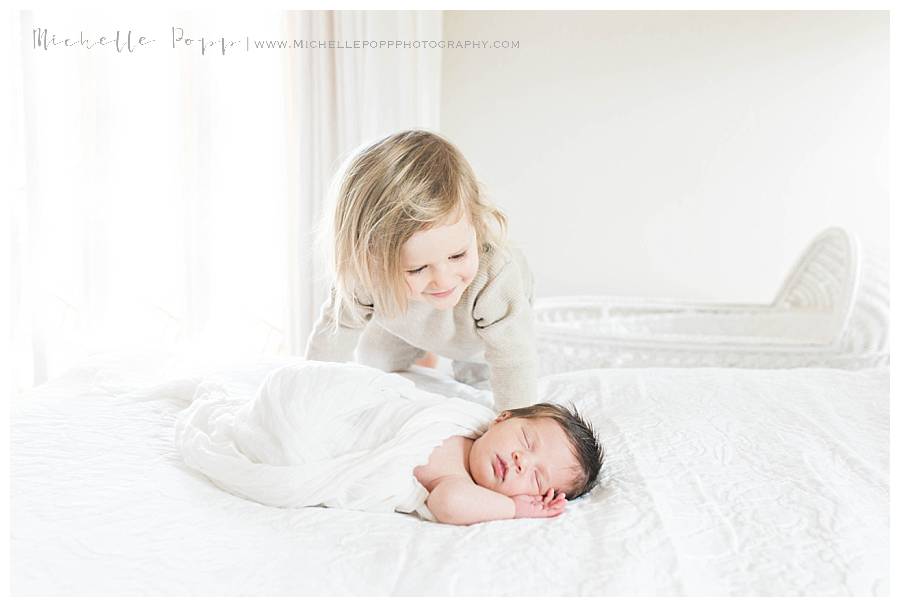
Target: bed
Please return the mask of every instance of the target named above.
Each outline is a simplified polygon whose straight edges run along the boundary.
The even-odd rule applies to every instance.
[[[382,514],[315,508],[292,510],[267,507],[222,491],[181,463],[173,444],[174,418],[185,402],[159,396],[197,368],[172,354],[148,352],[97,357],[27,395],[14,406],[11,417],[11,592],[17,595],[889,595],[889,423],[887,366],[857,369],[629,368],[586,369],[548,375],[540,381],[542,398],[575,405],[591,420],[608,452],[599,487],[555,519],[501,521],[465,527],[441,525],[403,514]],[[270,370],[293,360],[284,358],[202,369],[249,394]],[[484,402],[488,394],[431,370],[416,369],[404,374],[424,388]]]

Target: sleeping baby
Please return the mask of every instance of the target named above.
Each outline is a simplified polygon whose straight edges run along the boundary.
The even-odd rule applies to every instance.
[[[427,464],[414,469],[414,476],[430,492],[425,504],[440,523],[469,524],[492,520],[529,517],[553,517],[563,512],[567,497],[574,499],[589,491],[595,482],[602,462],[602,450],[590,427],[578,414],[558,405],[538,404],[529,407],[503,411],[480,437],[473,439],[462,436],[450,437],[432,452]]]
[[[558,405],[544,404],[496,413],[482,404],[421,390],[405,377],[354,364],[302,361],[273,370],[251,397],[229,383],[205,381],[197,385],[189,407],[177,416],[176,443],[185,463],[231,493],[268,505],[286,507],[321,506],[378,512],[416,512],[425,519],[454,524],[467,524],[500,519],[555,516],[563,512],[566,502],[587,492],[595,484],[604,454],[589,425],[576,413]]]

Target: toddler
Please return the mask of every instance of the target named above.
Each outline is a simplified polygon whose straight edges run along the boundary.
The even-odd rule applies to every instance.
[[[306,347],[307,360],[346,362],[355,359],[360,363],[386,371],[401,371],[432,353],[452,359],[455,378],[472,384],[489,378],[496,409],[518,408],[537,402],[536,357],[531,306],[532,278],[522,253],[505,243],[506,217],[482,198],[473,171],[456,147],[431,132],[405,131],[382,139],[353,156],[336,179],[330,240],[334,283]]]

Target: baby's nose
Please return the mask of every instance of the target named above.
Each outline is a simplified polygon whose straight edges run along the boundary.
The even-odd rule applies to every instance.
[[[528,465],[528,461],[527,457],[523,454],[517,451],[513,453],[513,458],[518,472],[522,472]]]

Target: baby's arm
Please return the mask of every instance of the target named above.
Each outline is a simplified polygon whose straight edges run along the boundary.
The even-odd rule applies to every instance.
[[[426,502],[429,509],[439,522],[460,525],[467,525],[487,521],[517,518],[533,518],[554,517],[562,513],[566,503],[564,494],[555,496],[552,489],[543,496],[521,495],[509,497],[477,485],[467,476],[442,477],[433,488]]]
[[[515,517],[516,509],[514,501],[508,497],[477,485],[469,478],[464,476],[453,476],[440,479],[429,494],[426,504],[434,516],[439,522],[452,524],[465,525],[493,520],[511,519]]]

